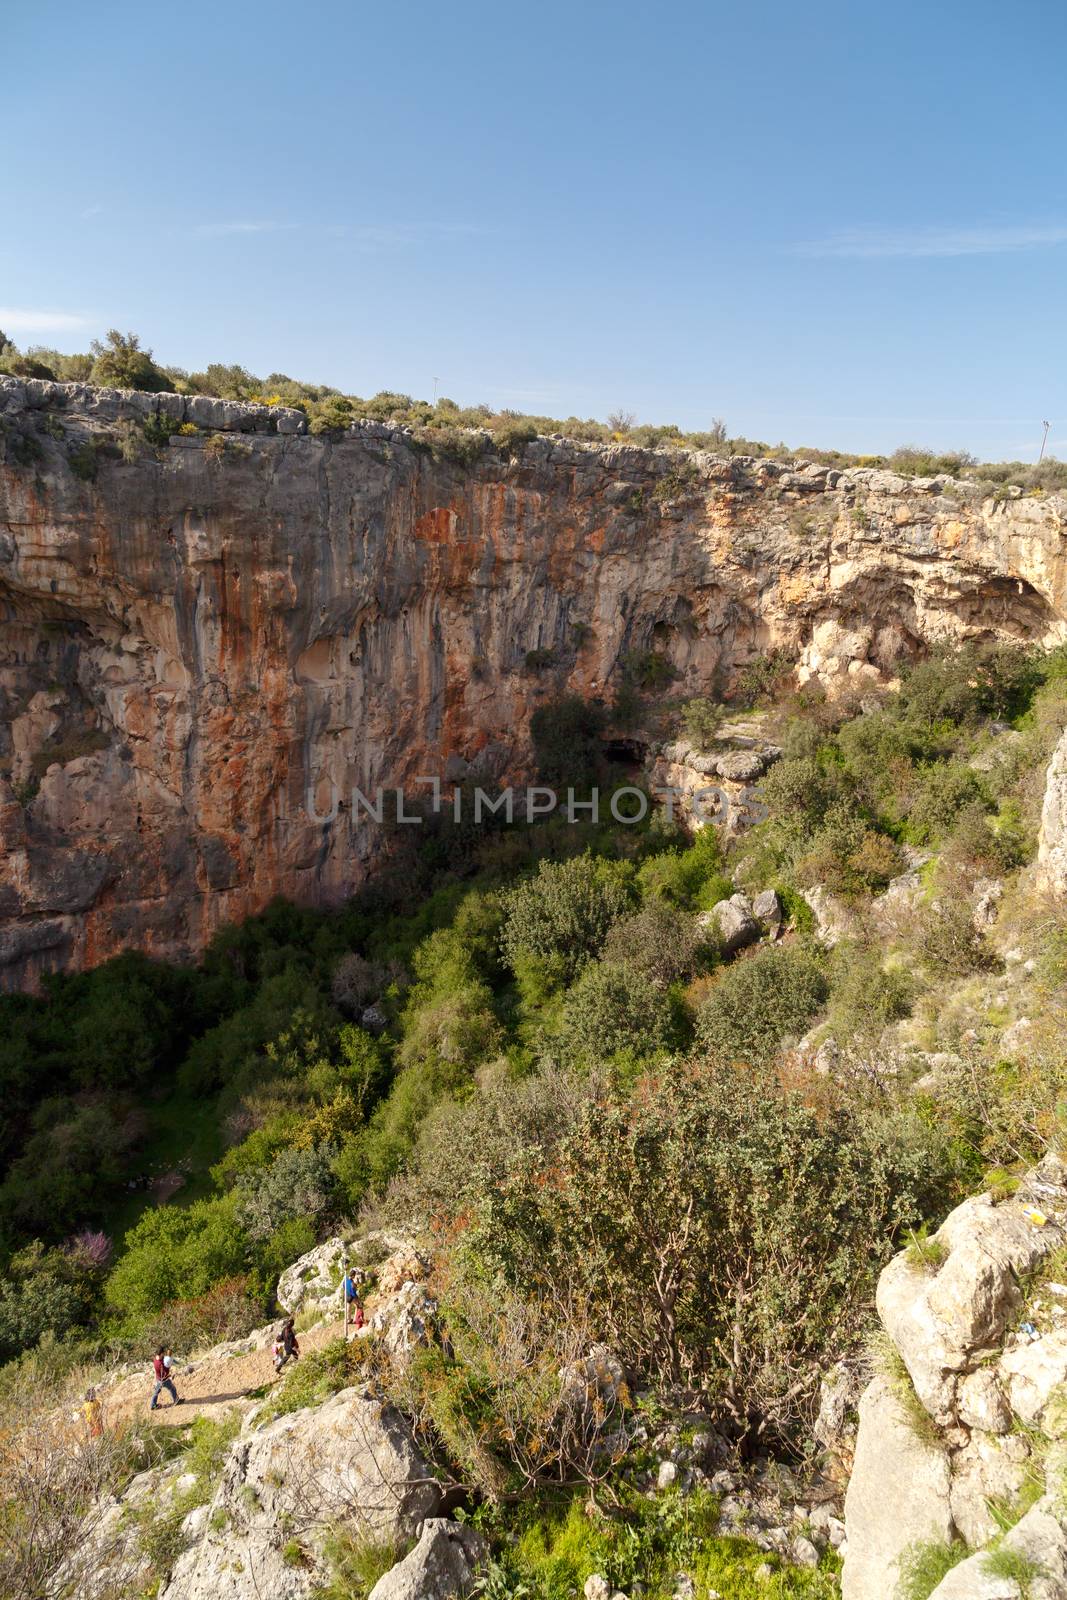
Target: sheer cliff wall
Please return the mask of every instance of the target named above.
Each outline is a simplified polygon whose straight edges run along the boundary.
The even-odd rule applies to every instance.
[[[0,378],[0,986],[32,985],[46,969],[92,964],[127,946],[174,957],[199,950],[221,922],[251,913],[277,893],[320,904],[340,901],[367,875],[381,832],[345,802],[352,788],[400,787],[427,773],[514,778],[528,770],[528,718],[539,703],[564,691],[610,699],[623,656],[654,648],[672,662],[679,694],[724,687],[753,657],[779,649],[828,686],[893,672],[895,662],[939,638],[994,637],[1056,642],[1067,633],[1066,499],[992,496],[979,484],[738,458],[693,457],[539,437],[507,460],[487,441],[472,464],[446,459],[396,427],[365,422],[334,438],[310,437],[298,412]],[[319,822],[306,805],[309,787],[324,815],[333,784],[343,799],[336,816]]]

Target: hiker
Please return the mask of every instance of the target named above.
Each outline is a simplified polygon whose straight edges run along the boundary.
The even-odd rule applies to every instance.
[[[156,1410],[160,1392],[165,1388],[171,1394],[173,1404],[178,1405],[185,1403],[177,1393],[171,1374],[173,1365],[171,1353],[168,1346],[160,1345],[153,1360],[153,1366],[156,1382],[149,1410]]]
[[[350,1273],[346,1270],[343,1281],[342,1288],[344,1300],[349,1312],[352,1326],[357,1332],[364,1324],[364,1314],[357,1287]]]
[[[90,1440],[100,1438],[103,1433],[102,1405],[95,1387],[90,1387],[86,1390],[83,1402],[73,1413],[73,1420],[83,1422]]]
[[[295,1329],[294,1319],[290,1317],[284,1325],[282,1331],[283,1346],[286,1359],[299,1360],[300,1354],[299,1345]]]
[[[100,1438],[103,1433],[102,1405],[95,1388],[91,1387],[87,1389],[81,1411],[90,1439]]]
[[[279,1330],[273,1346],[274,1364],[276,1372],[280,1372],[290,1359],[298,1360],[300,1355],[299,1345],[294,1326],[294,1319],[290,1317]]]

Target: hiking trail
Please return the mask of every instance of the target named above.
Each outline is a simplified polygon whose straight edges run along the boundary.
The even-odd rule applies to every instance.
[[[200,1414],[218,1418],[231,1410],[249,1411],[256,1402],[250,1398],[253,1392],[284,1380],[296,1363],[289,1362],[279,1376],[275,1374],[272,1350],[274,1323],[267,1328],[265,1341],[260,1347],[187,1360],[175,1355],[174,1378],[178,1393],[185,1403],[177,1406],[163,1393],[154,1413],[149,1408],[154,1382],[150,1360],[144,1362],[144,1371],[130,1374],[109,1388],[101,1388],[105,1426],[146,1418],[159,1427],[185,1424]],[[343,1335],[343,1318],[318,1324],[299,1335],[302,1357]],[[250,1338],[261,1338],[265,1330],[257,1330]]]

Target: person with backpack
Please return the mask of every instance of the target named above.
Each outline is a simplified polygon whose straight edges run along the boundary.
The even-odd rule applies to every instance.
[[[354,1330],[358,1331],[364,1324],[364,1314],[357,1287],[350,1273],[346,1269],[343,1280],[342,1291],[348,1317]]]
[[[273,1347],[273,1354],[275,1371],[280,1373],[289,1360],[298,1360],[300,1355],[299,1343],[295,1331],[294,1320],[291,1316],[279,1329]]]
[[[172,1398],[172,1404],[179,1405],[185,1403],[178,1395],[171,1375],[173,1366],[172,1357],[168,1346],[160,1345],[153,1360],[153,1366],[156,1382],[149,1410],[155,1410],[161,1391],[166,1388]]]
[[[300,1350],[295,1328],[294,1318],[290,1317],[283,1326],[282,1337],[284,1355],[286,1362],[290,1359],[297,1361],[300,1356]]]

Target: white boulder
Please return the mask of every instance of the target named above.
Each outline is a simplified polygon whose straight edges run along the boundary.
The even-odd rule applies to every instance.
[[[254,1413],[229,1451],[202,1539],[179,1558],[160,1600],[300,1600],[313,1591],[323,1541],[330,1527],[341,1526],[368,1540],[410,1539],[421,1521],[437,1513],[442,1492],[418,1452],[406,1422],[365,1389],[351,1388],[338,1392],[321,1405],[289,1413],[256,1428]],[[296,1543],[302,1558],[295,1562],[288,1547]]]
[[[379,1580],[371,1590],[368,1600],[447,1600],[468,1595],[478,1569],[488,1550],[480,1536],[469,1527],[444,1518],[431,1518],[424,1521],[418,1542],[410,1553]]]
[[[1067,1329],[1055,1329],[1030,1343],[1018,1345],[1005,1352],[998,1365],[998,1370],[1013,1409],[1024,1422],[1031,1425],[1039,1423],[1054,1391],[1067,1380]]]
[[[1058,897],[1067,896],[1067,730],[1056,745],[1047,770],[1038,843],[1038,872],[1040,881],[1049,892]]]
[[[738,893],[727,899],[720,901],[708,912],[701,915],[698,921],[716,933],[723,950],[727,953],[733,953],[756,941],[760,935],[760,927],[753,914],[753,906],[746,895]]]
[[[901,1554],[912,1544],[921,1541],[951,1539],[953,1527],[950,1497],[950,1465],[948,1452],[920,1437],[885,1377],[878,1377],[868,1386],[859,1404],[860,1423],[854,1463],[845,1502],[847,1547],[842,1574],[842,1600],[888,1600]]]

